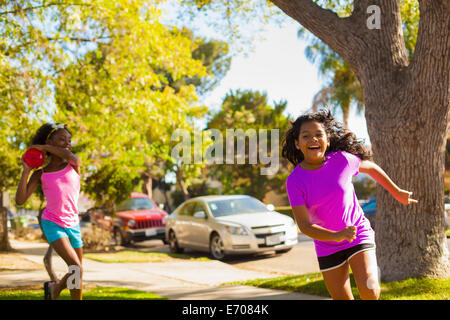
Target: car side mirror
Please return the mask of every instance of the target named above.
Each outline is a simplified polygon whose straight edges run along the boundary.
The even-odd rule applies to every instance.
[[[158,205],[159,209],[164,210],[164,205],[165,204],[161,203]]]
[[[275,210],[275,206],[273,204],[269,204],[266,206],[269,211],[274,211]]]
[[[195,212],[193,216],[197,218],[199,218],[206,219],[206,215],[204,211],[199,211]]]

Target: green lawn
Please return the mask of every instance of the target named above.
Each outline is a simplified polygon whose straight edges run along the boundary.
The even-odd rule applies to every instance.
[[[127,288],[109,287],[97,287],[94,288],[83,290],[83,299],[86,300],[167,300],[167,298],[159,296],[153,293],[146,292]],[[0,289],[0,300],[44,300],[44,293],[42,287],[35,286],[30,288],[6,289]],[[60,300],[71,300],[69,290],[63,290],[60,296]]]
[[[381,293],[380,300],[450,300],[450,279],[441,280],[439,279],[424,279],[410,279],[398,282],[381,283]],[[298,292],[316,295],[330,297],[328,293],[324,282],[321,273],[313,273],[309,274],[294,276],[288,276],[265,279],[258,279],[247,281],[227,283],[225,285],[246,285],[274,289],[284,290],[294,292]],[[356,299],[360,299],[352,273],[350,277],[353,295]]]
[[[83,257],[100,262],[109,263],[134,263],[157,262],[169,262],[173,261],[177,259],[189,260],[204,261],[210,261],[210,259],[206,257],[200,257],[196,258],[188,255],[182,254],[174,254],[151,252],[127,251],[118,251],[120,252],[106,253],[87,253],[83,255]]]

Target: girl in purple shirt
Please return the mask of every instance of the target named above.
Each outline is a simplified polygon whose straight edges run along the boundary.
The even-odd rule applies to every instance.
[[[301,232],[314,239],[319,266],[329,293],[333,299],[353,299],[349,278],[349,266],[351,267],[355,281],[362,299],[378,299],[380,292],[378,281],[378,270],[376,261],[374,232],[359,205],[352,183],[352,177],[360,172],[368,174],[388,191],[400,202],[405,205],[418,202],[410,198],[413,193],[397,187],[383,170],[370,160],[370,155],[361,142],[356,139],[355,135],[338,124],[329,111],[323,111],[307,114],[298,118],[284,136],[282,150],[283,157],[289,160],[295,167],[286,181],[286,188],[296,222]]]

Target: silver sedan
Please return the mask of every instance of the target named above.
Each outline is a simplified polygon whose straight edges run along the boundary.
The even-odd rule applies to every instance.
[[[181,204],[166,220],[166,239],[169,244],[171,252],[182,253],[184,248],[189,248],[209,252],[214,259],[222,259],[229,254],[245,254],[262,252],[266,251],[287,252],[297,243],[298,230],[295,222],[292,218],[274,211],[255,198],[245,195],[232,195],[228,196],[204,196],[190,199]]]

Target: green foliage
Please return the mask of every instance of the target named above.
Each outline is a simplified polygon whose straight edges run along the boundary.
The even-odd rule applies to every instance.
[[[24,70],[10,64],[10,61],[7,53],[0,51],[0,159],[0,166],[2,173],[2,179],[0,179],[0,191],[4,191],[15,185],[20,174],[21,164],[20,160],[25,148],[30,142],[31,136],[37,128],[38,124],[34,116],[36,114],[44,115],[44,113],[35,106],[40,102],[40,98],[36,93],[34,76],[40,76],[39,72]],[[6,44],[6,39],[0,36],[0,48]]]
[[[375,197],[376,186],[376,182],[371,178],[367,176],[366,176],[353,182],[354,187],[357,198],[361,200],[364,199],[368,199],[372,197]]]
[[[236,90],[227,94],[223,101],[221,110],[214,114],[208,123],[208,129],[214,128],[220,130],[225,140],[226,134],[226,129],[241,129],[245,132],[249,129],[254,129],[257,134],[260,129],[268,129],[268,138],[267,145],[270,146],[271,142],[270,129],[278,129],[281,136],[286,130],[289,124],[288,120],[283,114],[287,105],[286,102],[277,102],[272,108],[268,103],[267,98],[267,94],[249,90],[247,91]],[[263,199],[266,193],[272,190],[281,192],[283,187],[286,176],[285,167],[286,165],[280,157],[281,169],[276,175],[272,176],[262,175],[260,170],[263,165],[258,160],[258,164],[249,164],[249,142],[246,142],[245,155],[245,164],[237,164],[236,158],[233,164],[216,164],[209,168],[210,170],[209,175],[222,182],[222,194],[247,194],[255,197],[259,199]],[[225,142],[223,145],[224,149],[223,154],[226,155]],[[256,149],[259,150],[260,146],[259,144]]]
[[[205,38],[200,38],[194,37],[193,32],[185,27],[181,31],[182,34],[191,40],[191,44],[192,58],[201,62],[206,69],[207,75],[202,77],[185,77],[175,81],[171,80],[168,84],[178,92],[181,86],[191,84],[195,86],[198,94],[203,94],[214,89],[220,82],[229,70],[231,63],[231,58],[228,45],[226,42],[215,40],[208,40]]]
[[[436,279],[420,278],[418,279],[409,279],[398,282],[383,282],[380,284],[381,290],[380,300],[448,300],[450,297],[450,279]],[[328,297],[330,296],[327,290],[321,273],[311,273],[309,274],[262,279],[257,279],[246,281],[227,283],[233,285],[250,285],[265,288],[290,291],[291,292],[298,292]],[[350,281],[353,295],[356,299],[360,298],[353,275],[354,274],[350,274]]]
[[[88,253],[84,255],[85,258],[96,261],[104,263],[151,263],[180,261],[185,260],[206,261],[210,261],[210,259],[206,257],[193,257],[189,255],[185,254],[154,252],[126,251],[119,251],[121,252],[101,253]]]
[[[154,293],[119,287],[96,287],[83,290],[83,299],[86,300],[167,300],[167,298],[158,296]],[[0,300],[42,300],[44,297],[42,286],[39,288],[21,288],[13,289],[9,288],[0,290]],[[60,300],[71,300],[70,294],[68,290],[61,291]]]
[[[219,194],[217,189],[215,188],[209,188],[205,180],[200,182],[194,183],[188,186],[187,189],[190,198],[207,195],[215,195]],[[173,207],[174,209],[184,202],[185,200],[183,192],[179,190],[176,190],[171,193],[171,197],[173,201]]]
[[[108,162],[100,167],[99,169],[87,177],[84,189],[85,193],[90,194],[94,201],[95,200],[97,205],[105,205],[107,208],[114,209],[114,205],[128,198],[133,190],[136,183],[140,178],[140,175],[134,170],[129,169],[126,165],[123,165],[119,162]]]
[[[195,38],[185,30],[166,27],[159,22],[160,12],[156,5],[143,0],[121,0],[112,2],[104,0],[67,2],[19,1],[9,4],[2,4],[0,14],[0,144],[0,167],[5,174],[0,184],[0,190],[16,186],[20,175],[20,157],[38,126],[45,121],[67,123],[73,134],[74,150],[82,160],[83,189],[94,197],[97,202],[111,204],[131,193],[139,176],[144,172],[157,178],[164,177],[167,171],[174,169],[174,162],[170,155],[169,143],[172,132],[179,128],[192,128],[192,119],[202,117],[208,110],[197,103],[196,85],[203,91],[213,87],[227,71],[230,62],[226,43]],[[196,174],[196,170],[185,169],[186,175]]]

